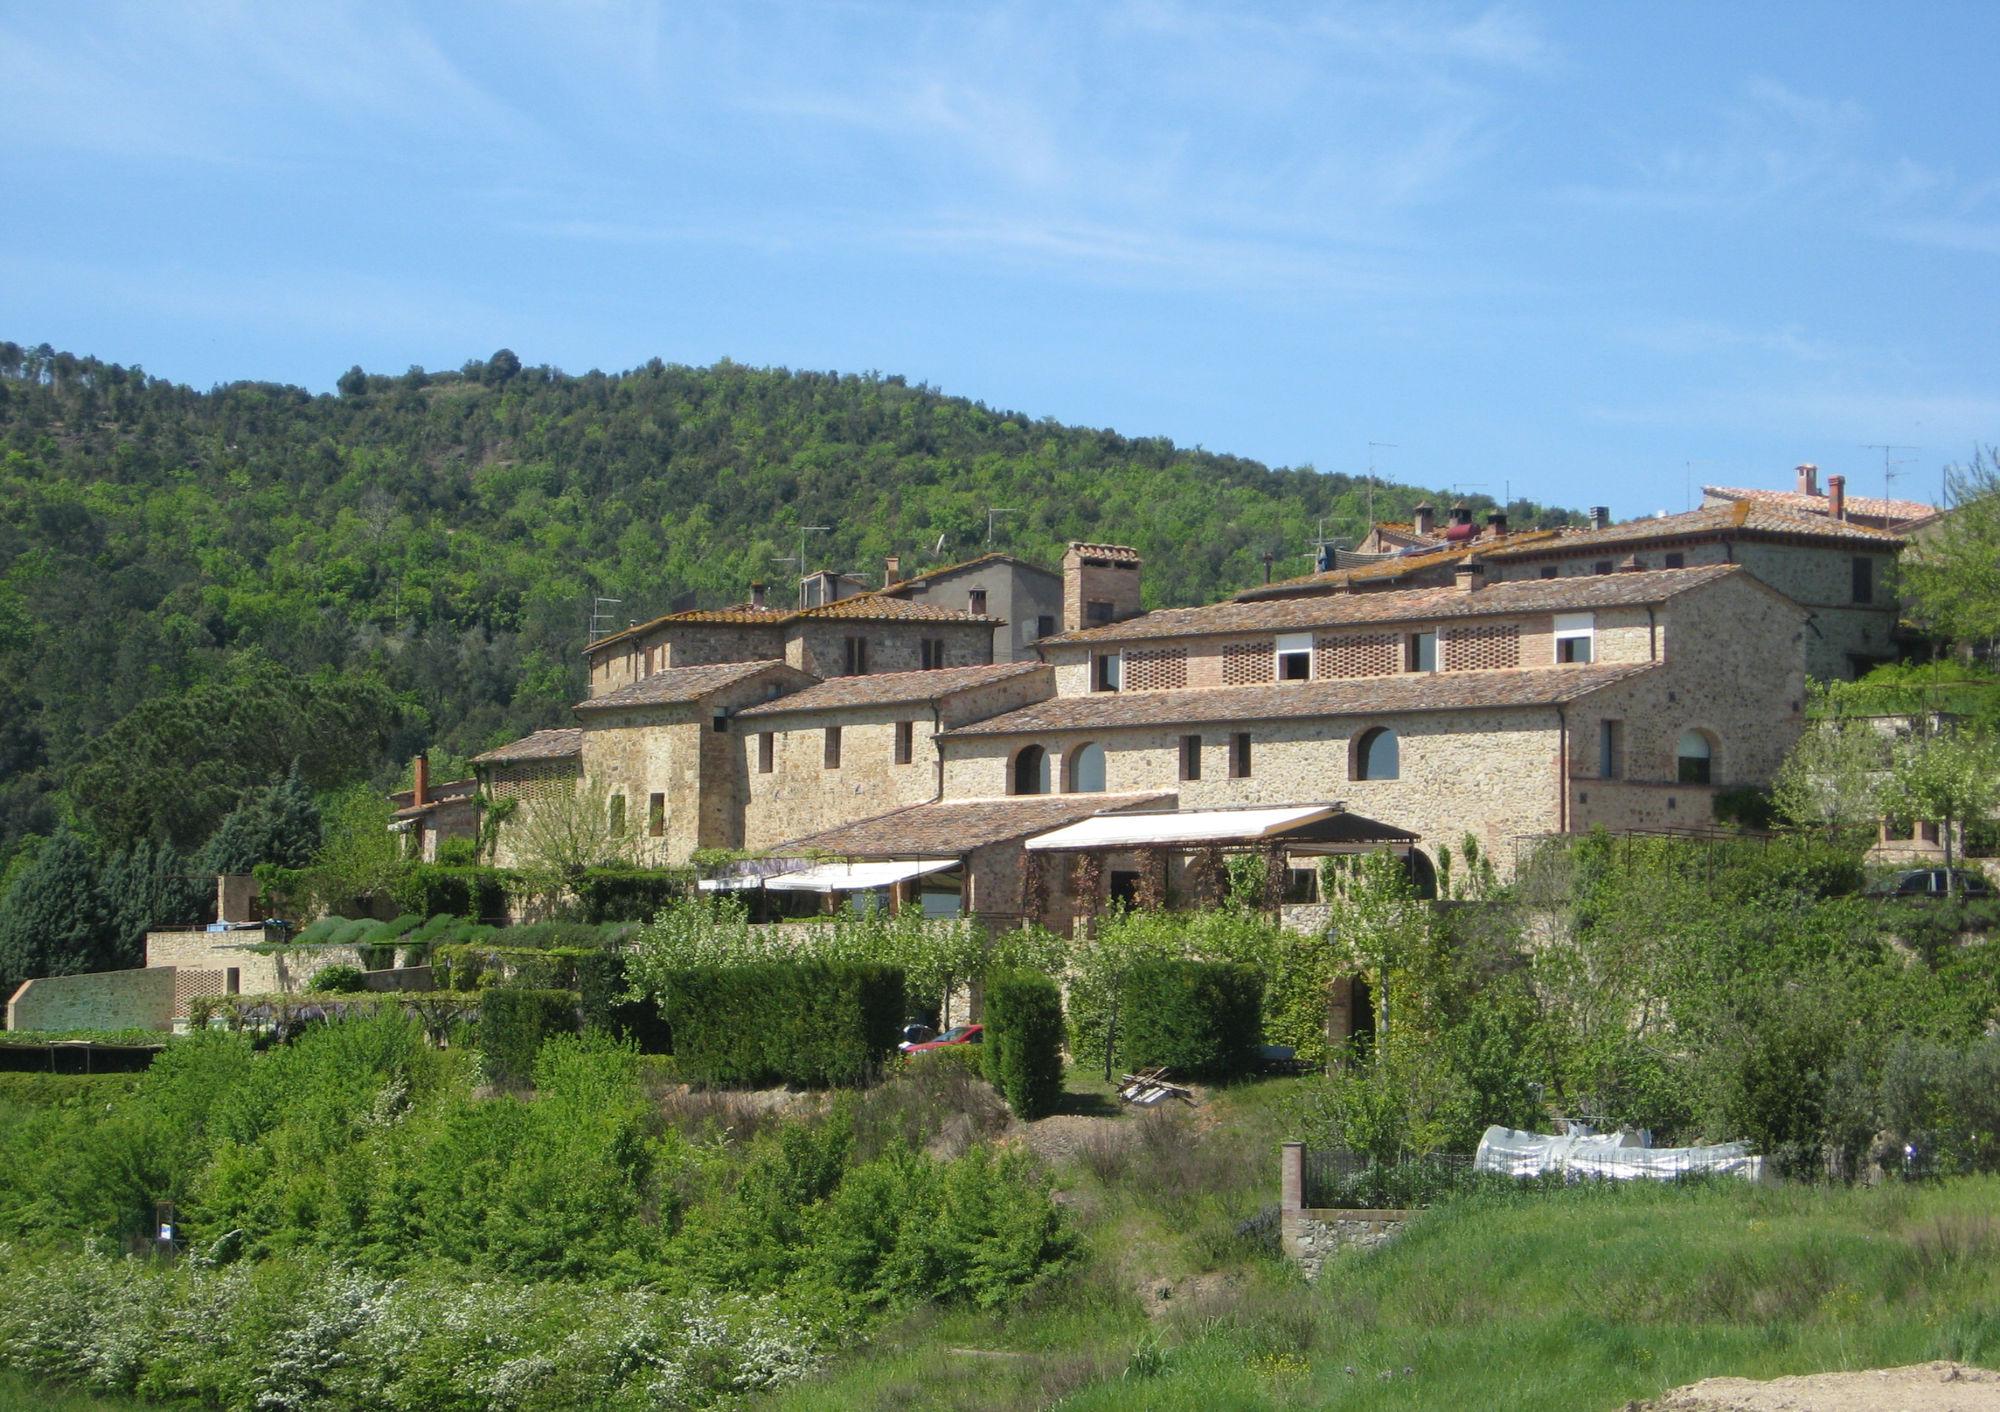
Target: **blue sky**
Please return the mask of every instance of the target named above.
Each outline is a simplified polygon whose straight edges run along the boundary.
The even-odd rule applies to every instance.
[[[1999,5],[1628,5],[766,4],[41,5],[0,13],[0,337],[56,344],[194,383],[270,377],[325,391],[344,368],[452,367],[500,347],[577,372],[663,359],[892,372],[1008,408],[1322,470],[1361,471],[1374,440],[1385,476],[1641,512],[1683,507],[1689,482],[1782,484],[1802,459],[1882,493],[1882,442],[1914,445],[1895,493],[1934,498],[1940,467],[2000,438],[2000,109],[1990,94]]]

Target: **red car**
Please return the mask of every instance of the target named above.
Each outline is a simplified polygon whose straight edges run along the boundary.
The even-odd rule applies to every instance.
[[[983,1025],[972,1024],[956,1026],[946,1031],[935,1039],[924,1043],[913,1045],[903,1052],[912,1055],[950,1047],[983,1043]]]

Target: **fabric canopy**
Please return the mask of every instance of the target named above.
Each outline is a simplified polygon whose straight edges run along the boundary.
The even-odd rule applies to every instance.
[[[772,891],[799,891],[824,893],[873,890],[959,866],[957,859],[818,864],[798,870],[764,877],[736,877],[702,880],[700,889],[730,891],[762,888]]]
[[[1337,813],[1335,805],[1300,806],[1156,813],[1122,813],[1092,817],[1028,840],[1024,846],[1030,851],[1073,850],[1183,844],[1220,844],[1256,842]]]
[[[1651,1148],[1630,1134],[1544,1135],[1497,1126],[1489,1127],[1479,1142],[1474,1163],[1475,1169],[1520,1177],[1555,1173],[1616,1179],[1669,1179],[1694,1174],[1739,1176],[1756,1182],[1762,1176],[1762,1158],[1751,1154],[1747,1142],[1680,1148]]]

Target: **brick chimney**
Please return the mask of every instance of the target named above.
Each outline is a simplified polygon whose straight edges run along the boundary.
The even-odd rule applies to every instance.
[[[1593,531],[1607,529],[1610,525],[1610,510],[1608,506],[1592,506],[1590,510],[1590,527]]]
[[[1470,507],[1463,502],[1459,502],[1451,507],[1450,512],[1452,524],[1456,526],[1470,526],[1473,521],[1473,513]]]
[[[1063,629],[1067,632],[1132,618],[1142,611],[1140,593],[1141,558],[1137,550],[1123,545],[1071,542],[1063,559]]]
[[[1846,479],[1844,475],[1833,475],[1828,478],[1829,513],[1832,519],[1844,521],[1846,517],[1845,494],[1845,483]]]
[[[885,556],[884,566],[884,588],[892,586],[901,581],[900,558],[896,555]]]
[[[1813,463],[1801,463],[1796,467],[1797,483],[1797,493],[1810,496],[1816,496],[1820,494],[1817,483],[1818,466]]]
[[[1457,566],[1454,575],[1454,586],[1459,592],[1468,593],[1475,591],[1483,586],[1485,567],[1481,561],[1474,557],[1468,557]]]
[[[1413,510],[1413,532],[1416,536],[1427,538],[1434,534],[1436,525],[1435,508],[1427,502],[1417,505]]]
[[[412,807],[421,807],[429,803],[429,774],[427,753],[419,753],[415,758],[413,768],[414,783],[413,788]]]
[[[1487,528],[1490,537],[1496,539],[1504,538],[1508,532],[1508,516],[1504,511],[1496,510],[1489,513],[1487,517]]]
[[[750,585],[750,601],[752,608],[760,610],[766,607],[767,586],[764,582],[754,581]]]

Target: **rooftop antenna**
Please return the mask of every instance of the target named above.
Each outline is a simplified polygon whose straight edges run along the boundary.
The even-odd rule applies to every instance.
[[[1897,451],[1919,452],[1925,449],[1916,445],[1879,444],[1863,444],[1860,449],[1878,450],[1883,453],[1884,469],[1884,498],[1890,497],[1893,482],[1904,473],[1897,468],[1911,463],[1914,457],[1894,458],[1893,453]]]
[[[1373,495],[1376,477],[1375,452],[1379,449],[1398,449],[1398,444],[1370,441],[1368,445],[1369,449],[1369,461],[1367,475],[1367,496],[1366,500],[1367,518],[1370,527],[1374,526]]]
[[[986,511],[987,526],[985,542],[988,547],[992,545],[994,534],[994,521],[996,516],[1013,513],[1020,513],[1020,509],[1013,507],[988,507]]]
[[[1693,476],[1692,467],[1696,464],[1719,464],[1710,458],[1693,458],[1684,461],[1684,510],[1690,511],[1694,508],[1692,502],[1692,480]]]
[[[798,578],[799,607],[803,608],[807,606],[804,602],[806,571],[806,536],[811,532],[829,532],[830,526],[802,525],[799,529],[799,548],[796,556],[774,556],[773,562],[783,564],[791,564],[795,566]]]
[[[622,600],[600,596],[594,598],[588,624],[588,642],[593,643],[620,630],[616,625],[617,609],[622,607]]]

